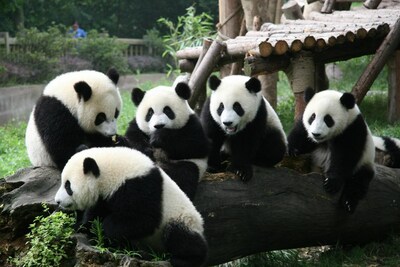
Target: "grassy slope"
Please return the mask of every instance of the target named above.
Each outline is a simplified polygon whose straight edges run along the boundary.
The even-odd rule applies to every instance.
[[[400,266],[400,256],[399,252],[400,240],[397,236],[384,243],[370,244],[364,248],[357,247],[344,249],[339,247],[329,248],[324,253],[319,249],[308,249],[278,251],[260,254],[230,263],[229,266],[344,266]],[[27,156],[24,142],[26,123],[14,123],[0,127],[0,134],[1,138],[0,145],[0,178],[11,174],[20,168],[30,166]],[[387,100],[386,72],[382,72],[371,89],[372,93],[367,96],[360,107],[373,133],[400,137],[400,123],[391,125],[386,122]],[[283,123],[285,130],[289,131],[293,123],[294,101],[285,75],[280,73],[278,100],[278,113]],[[342,81],[331,81],[331,88],[349,91],[361,73],[365,65],[369,61],[368,57],[338,63],[344,74]],[[125,91],[122,94],[124,105],[118,124],[119,133],[123,134],[134,113],[134,108],[130,100],[130,93]],[[148,83],[140,85],[142,89],[150,89],[154,84]],[[168,84],[168,81],[162,81],[158,84]]]

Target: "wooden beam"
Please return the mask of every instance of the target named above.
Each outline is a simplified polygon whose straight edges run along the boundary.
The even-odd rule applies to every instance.
[[[400,121],[400,50],[396,50],[393,55],[388,61],[388,82],[389,86],[388,97],[388,121],[392,123]]]
[[[391,30],[382,43],[379,47],[371,61],[367,66],[357,82],[353,87],[352,92],[355,96],[358,104],[361,102],[372,84],[386,63],[389,58],[394,52],[400,44],[400,17],[396,22]]]

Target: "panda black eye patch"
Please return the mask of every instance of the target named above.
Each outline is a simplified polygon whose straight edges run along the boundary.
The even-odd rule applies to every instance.
[[[106,122],[106,117],[105,113],[102,112],[100,113],[96,116],[95,123],[96,127],[97,126],[104,122],[105,120]]]
[[[149,122],[154,113],[154,110],[151,108],[150,107],[145,117],[145,121],[148,122]]]
[[[168,118],[172,120],[175,119],[175,114],[172,109],[168,106],[166,106],[165,108],[164,106],[163,112]]]
[[[308,120],[308,123],[311,124],[312,124],[312,123],[315,119],[316,116],[315,113],[313,113]]]
[[[72,191],[70,182],[68,179],[65,183],[65,187],[64,185],[66,192],[69,193],[67,194],[71,196],[73,195],[73,191]]]
[[[325,115],[324,120],[324,121],[329,128],[331,128],[334,124],[334,122],[333,118],[329,115]]]
[[[233,109],[239,116],[243,116],[244,115],[244,111],[241,105],[239,104],[241,103],[235,102],[233,105]]]
[[[217,114],[220,116],[222,113],[224,109],[224,106],[222,102],[221,102],[217,110]]]
[[[117,119],[119,115],[119,111],[117,108],[115,112],[114,118]]]

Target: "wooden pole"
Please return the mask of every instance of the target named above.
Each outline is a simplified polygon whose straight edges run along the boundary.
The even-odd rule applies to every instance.
[[[376,52],[372,60],[367,66],[357,82],[353,87],[352,92],[355,96],[359,105],[363,99],[378,75],[390,57],[399,46],[400,42],[400,17],[394,25],[391,30],[382,43]]]
[[[388,82],[389,86],[388,99],[388,118],[389,122],[394,123],[392,122],[400,121],[400,50],[396,50],[393,55],[388,61]]]

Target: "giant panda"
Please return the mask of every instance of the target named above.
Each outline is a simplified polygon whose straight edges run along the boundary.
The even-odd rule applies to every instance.
[[[396,138],[385,136],[373,136],[373,139],[375,147],[376,154],[375,161],[376,162],[388,167],[395,168],[400,168],[400,140]],[[378,155],[382,155],[382,157],[378,157]]]
[[[339,204],[348,212],[353,214],[359,201],[366,195],[370,182],[374,176],[375,172],[374,160],[375,150],[371,133],[356,103],[353,95],[349,93],[342,93],[337,91],[331,90],[322,91],[315,94],[311,88],[305,89],[305,100],[307,104],[301,119],[297,121],[288,136],[288,147],[289,154],[293,156],[305,153],[312,153],[313,163],[322,169],[326,177],[323,183],[325,191],[332,194],[336,193],[342,189],[340,197]]]
[[[261,84],[258,79],[240,75],[234,75],[225,77],[221,79],[214,75],[209,78],[208,84],[211,90],[211,95],[204,104],[201,114],[201,121],[208,137],[211,142],[211,150],[209,155],[208,166],[210,172],[223,171],[223,156],[227,155],[230,159],[231,164],[229,165],[227,170],[235,173],[244,181],[251,179],[253,173],[251,164],[269,167],[274,165],[281,161],[286,151],[286,137],[281,123],[277,115],[271,106],[261,93]]]
[[[132,89],[132,101],[137,108],[135,117],[130,123],[126,132],[125,136],[130,142],[132,147],[141,151],[155,160],[163,169],[192,200],[194,198],[198,183],[207,168],[208,142],[200,121],[198,117],[190,107],[187,101],[190,97],[191,93],[189,86],[182,81],[171,87],[165,86],[158,86],[146,92],[138,88]]]
[[[119,74],[115,69],[110,69],[106,75],[98,71],[86,70],[66,73],[58,76],[47,84],[42,95],[37,101],[31,113],[27,127],[25,140],[29,159],[34,166],[53,166],[61,170],[71,156],[83,147],[102,146],[113,146],[120,138],[115,139],[117,127],[116,121],[121,110],[121,98],[117,85]]]
[[[126,247],[143,249],[149,247],[156,252],[165,252],[170,254],[170,260],[173,266],[202,266],[207,256],[208,246],[203,234],[203,219],[190,200],[161,168],[157,167],[151,159],[139,151],[125,147],[110,147],[106,148],[92,148],[80,151],[71,157],[61,174],[61,185],[55,196],[55,200],[61,209],[84,211],[79,229],[90,229],[90,222],[97,218],[101,221],[105,237],[110,240],[109,245],[121,248]]]

